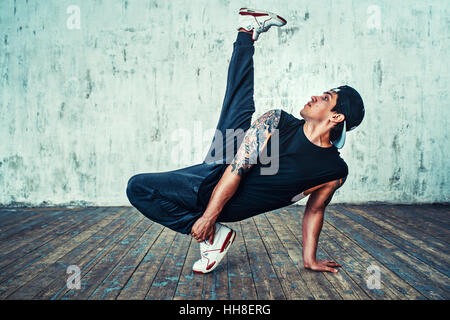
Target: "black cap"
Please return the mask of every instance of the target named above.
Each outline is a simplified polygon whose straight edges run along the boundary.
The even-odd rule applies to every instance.
[[[338,97],[335,109],[336,108],[338,113],[344,114],[345,118],[342,132],[336,140],[332,141],[332,144],[339,149],[343,147],[345,143],[346,131],[350,131],[357,127],[362,121],[364,117],[365,111],[364,104],[362,99],[359,93],[353,88],[349,86],[345,85],[330,90],[338,93]]]

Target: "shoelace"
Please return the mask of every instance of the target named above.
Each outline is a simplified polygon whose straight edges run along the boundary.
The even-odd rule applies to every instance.
[[[263,28],[264,22],[262,22],[258,21],[258,27],[254,29],[259,33],[267,31],[270,27],[271,26],[265,25]],[[271,18],[266,21],[266,22],[271,19]]]

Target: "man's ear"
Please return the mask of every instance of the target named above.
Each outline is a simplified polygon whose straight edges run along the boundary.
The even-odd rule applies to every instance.
[[[345,119],[345,115],[338,113],[336,113],[331,116],[330,121],[334,123],[334,125],[336,125],[340,122],[344,121]]]

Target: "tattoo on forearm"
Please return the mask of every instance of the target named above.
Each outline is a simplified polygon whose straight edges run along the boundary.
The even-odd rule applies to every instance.
[[[278,126],[281,114],[281,109],[274,109],[267,112],[257,119],[247,131],[241,144],[231,164],[231,172],[234,172],[241,176],[251,168],[253,164],[256,164],[257,158],[272,133]]]

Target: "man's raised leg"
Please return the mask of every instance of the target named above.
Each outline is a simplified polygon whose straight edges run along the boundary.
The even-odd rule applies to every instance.
[[[228,163],[230,159],[226,159],[226,151],[233,147],[238,143],[238,139],[232,137],[227,140],[227,129],[232,130],[241,129],[243,133],[250,127],[252,116],[255,110],[253,97],[254,91],[254,78],[253,55],[255,50],[251,34],[246,32],[238,32],[236,41],[233,44],[233,51],[228,69],[227,83],[226,90],[221,112],[212,144],[204,162],[211,162],[223,159],[223,163]],[[234,157],[235,152],[231,155]]]
[[[213,141],[204,161],[209,163],[214,162],[220,162],[229,164],[234,157],[245,133],[251,125],[251,119],[255,109],[253,97],[254,93],[254,76],[253,57],[255,49],[254,42],[258,40],[260,34],[266,32],[273,26],[281,27],[287,23],[285,19],[273,13],[266,11],[247,8],[241,8],[239,11],[239,23],[237,28],[238,32],[236,40],[233,44],[233,51],[228,70],[226,91],[220,116]]]

